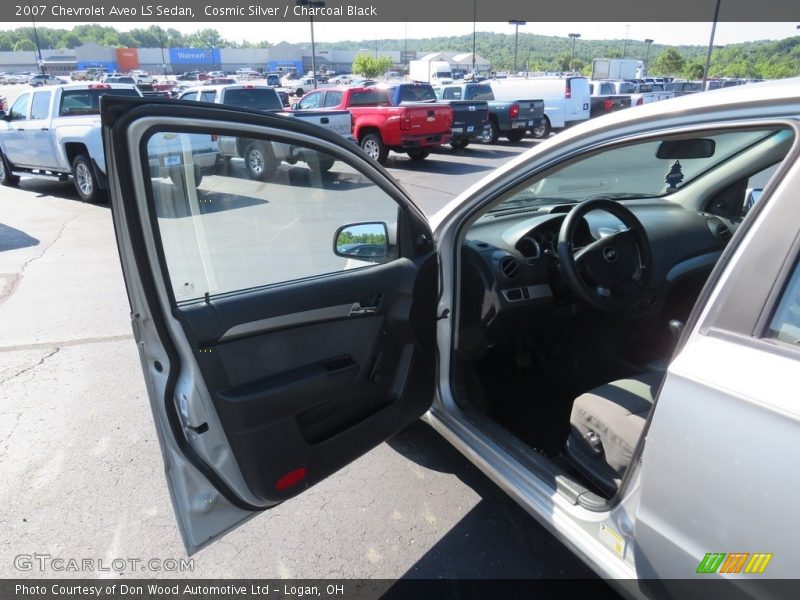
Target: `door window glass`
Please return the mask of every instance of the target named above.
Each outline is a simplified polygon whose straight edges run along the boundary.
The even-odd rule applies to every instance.
[[[766,337],[795,345],[800,345],[800,263],[797,264],[785,289],[768,329]]]
[[[338,106],[341,102],[343,93],[339,91],[329,91],[326,95],[324,102],[324,107],[333,107]]]
[[[301,109],[314,109],[319,107],[321,97],[322,93],[312,93],[303,98],[299,103],[298,107]]]
[[[152,134],[146,141],[148,160],[146,175],[151,187],[163,251],[174,296],[179,303],[209,296],[344,272],[356,268],[368,268],[394,259],[399,255],[395,233],[399,209],[395,201],[378,186],[349,165],[326,154],[298,144],[259,139],[240,138],[219,134],[164,131]],[[355,224],[373,224],[373,229],[385,230],[385,252],[375,250],[376,236],[359,236]],[[342,243],[342,227],[350,234]],[[336,247],[346,242],[345,250]]]
[[[23,94],[13,104],[9,112],[11,120],[23,120],[27,119],[28,110],[30,99],[30,94]]]
[[[31,118],[32,120],[49,118],[49,108],[51,96],[51,92],[47,91],[45,92],[38,92],[34,93],[31,111]]]

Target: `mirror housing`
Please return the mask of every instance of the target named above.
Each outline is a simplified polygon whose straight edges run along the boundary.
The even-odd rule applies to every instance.
[[[744,201],[742,207],[740,216],[744,218],[758,201],[763,190],[762,188],[748,188],[746,191]]]
[[[291,104],[291,109],[294,110],[298,110],[299,106],[299,103],[295,102]]]
[[[709,158],[714,156],[715,148],[715,141],[711,139],[699,138],[694,139],[672,140],[665,140],[660,143],[655,156],[660,159],[678,159]]]
[[[337,229],[333,241],[333,250],[335,255],[342,257],[376,263],[383,262],[389,255],[388,228],[386,222],[366,222],[345,225]]]

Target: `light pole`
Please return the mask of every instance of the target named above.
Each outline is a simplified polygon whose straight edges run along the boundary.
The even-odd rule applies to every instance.
[[[313,9],[309,15],[310,23],[312,62],[312,72],[313,88],[317,89],[317,78],[315,54],[314,27],[313,26]],[[324,7],[326,3],[322,0],[295,0],[296,6],[305,6],[311,8],[311,9],[316,8]]]
[[[472,61],[472,71],[473,81],[475,80],[476,72],[476,59],[475,55],[476,51],[476,31],[477,9],[477,0],[473,0],[473,28]]]
[[[165,80],[167,76],[167,70],[165,58],[164,50],[163,29],[159,26],[158,28],[160,45],[162,60],[162,67]]]
[[[36,46],[37,48],[38,58],[37,62],[41,74],[45,74],[44,63],[42,56],[40,44],[34,16],[33,14],[33,10],[31,10],[31,17]],[[27,2],[30,9],[30,0]]]
[[[518,38],[518,29],[520,25],[526,25],[526,21],[522,20],[509,20],[508,23],[515,26],[515,33],[514,56],[514,67],[513,71],[515,75],[517,72],[517,60]]]
[[[628,36],[630,26],[628,23],[626,26],[626,32],[623,49],[623,53],[622,58],[626,58],[626,54],[628,42],[628,40],[629,34]]]
[[[654,40],[652,39],[645,39],[644,42],[646,46],[646,54],[644,64],[644,75],[648,74],[649,61],[649,57],[650,47]]]
[[[569,67],[570,71],[574,71],[574,55],[576,39],[582,36],[578,33],[569,33],[568,36],[572,40],[571,47],[570,60]]]
[[[704,71],[702,84],[703,86],[703,91],[705,90],[709,71],[715,33],[720,8],[721,0],[717,0],[716,3],[714,17],[710,37]]]

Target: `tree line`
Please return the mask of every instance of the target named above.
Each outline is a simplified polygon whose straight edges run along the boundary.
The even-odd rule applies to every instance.
[[[577,39],[573,57],[571,39],[520,32],[517,48],[517,70],[540,71],[569,71],[571,63],[576,71],[590,73],[592,58],[614,58],[623,57],[647,60],[650,74],[691,78],[702,78],[707,47],[703,45],[670,46],[653,43],[648,47],[643,41],[628,39],[593,40]],[[212,27],[186,35],[173,28],[162,28],[156,25],[125,31],[97,24],[75,26],[71,29],[37,28],[40,46],[44,48],[74,48],[88,42],[94,42],[109,47],[186,47],[207,48],[214,47],[265,48],[271,45],[267,40],[241,41],[226,40]],[[800,35],[776,41],[760,41],[722,46],[713,49],[709,76],[771,79],[795,76],[800,73]],[[455,51],[472,52],[472,35],[421,39],[364,40],[317,44],[318,49],[357,51],[366,47],[389,51]],[[514,67],[514,34],[480,32],[476,37],[476,53],[490,62],[494,71],[511,71]],[[35,50],[33,27],[22,27],[0,33],[0,50]]]

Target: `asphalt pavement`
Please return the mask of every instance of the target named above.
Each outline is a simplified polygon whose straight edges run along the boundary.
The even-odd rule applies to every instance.
[[[179,559],[185,557],[166,487],[161,458],[129,322],[128,308],[108,206],[81,203],[71,184],[24,178],[19,188],[0,188],[0,482],[0,577],[118,577],[399,578],[501,578],[592,577],[592,572],[428,426],[419,422],[307,492],[257,517],[194,557],[192,568],[182,571],[145,568],[131,559]],[[417,164],[398,154],[386,166],[430,215],[464,189],[535,142],[527,140],[518,145],[477,146],[457,155],[444,150]],[[26,570],[18,557],[36,554],[57,558],[94,560],[92,568],[67,571],[37,564]],[[111,566],[115,557],[125,562],[124,569],[98,570],[98,561]]]

